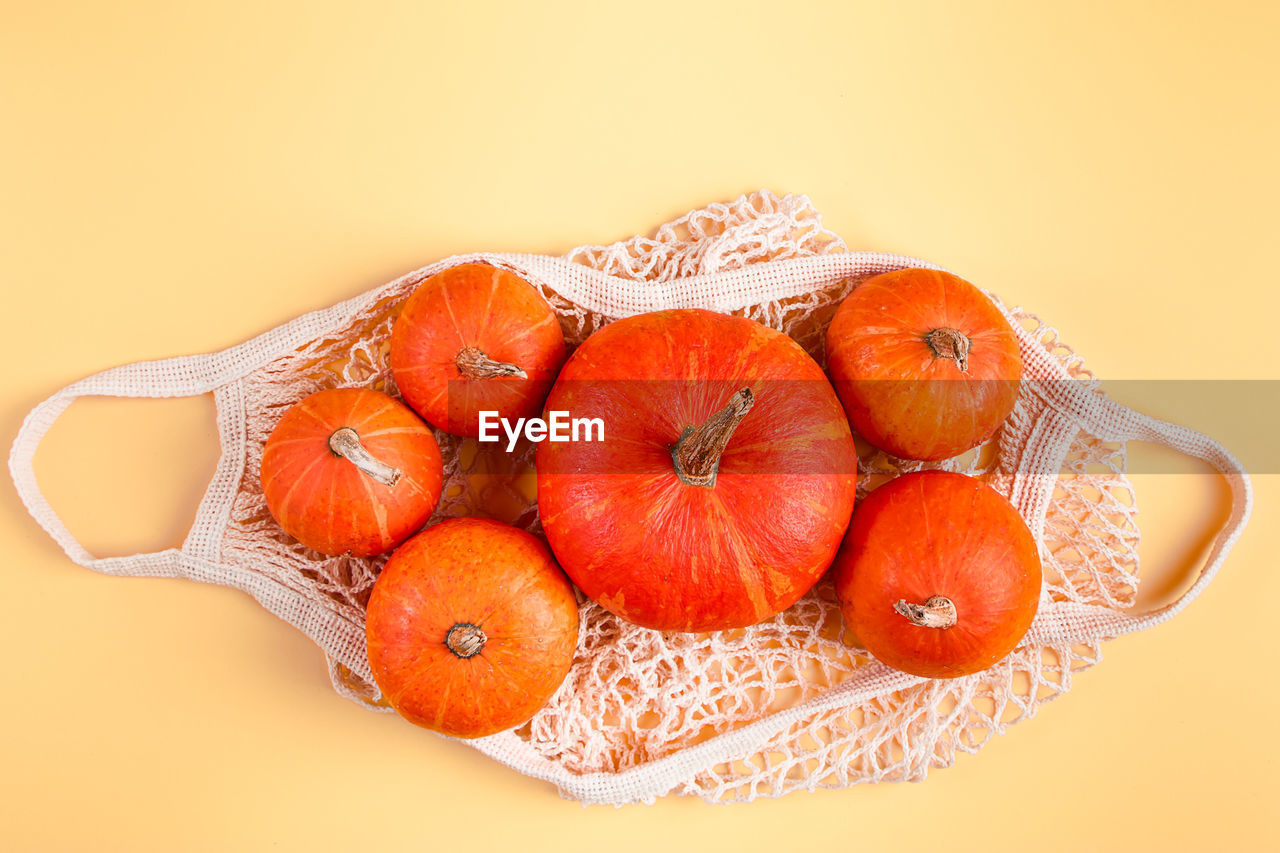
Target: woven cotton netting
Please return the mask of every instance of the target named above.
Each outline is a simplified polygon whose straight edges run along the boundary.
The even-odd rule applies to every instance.
[[[581,636],[573,669],[549,705],[514,733],[539,754],[573,774],[613,773],[655,761],[861,680],[881,678],[884,670],[844,635],[831,583],[824,579],[794,607],[757,627],[709,634],[663,634],[625,623],[588,600],[583,602]],[[1100,660],[1098,644],[1037,644],[1030,640],[990,671],[955,680],[919,681],[848,707],[821,708],[792,723],[753,752],[686,775],[671,790],[722,802],[860,782],[921,779],[931,767],[945,766],[1071,687],[1073,674]],[[366,386],[396,393],[387,362],[387,340],[399,307],[428,271],[420,271],[383,287],[372,302],[343,328],[249,374],[242,383],[247,412],[245,468],[221,551],[225,566],[266,575],[358,627],[372,585],[385,559],[330,558],[305,549],[285,535],[268,514],[258,483],[262,444],[286,408],[313,391],[336,386]],[[1124,470],[1124,448],[1081,435],[1075,437],[1055,478],[1043,519],[1027,518],[1041,542],[1046,580],[1042,599],[1122,607],[1133,603],[1138,581],[1136,507]],[[847,252],[842,240],[825,229],[806,198],[759,192],[691,213],[658,229],[654,236],[576,249],[567,259],[636,282],[663,282],[775,260]],[[508,455],[500,444],[484,445],[437,432],[445,465],[445,491],[433,520],[470,514],[494,517],[539,534],[530,444]],[[894,473],[930,466],[979,475],[1007,495],[1014,486],[1024,447],[1044,402],[1026,393],[1001,433],[983,448],[937,466],[902,462],[860,445],[859,498]],[[786,300],[764,302],[735,311],[791,335],[823,364],[822,335],[838,303],[857,283],[856,277]],[[343,694],[378,707],[381,696],[369,677],[362,643],[328,649],[334,685]],[[1082,382],[1091,379],[1081,360],[1038,318],[1015,308],[1005,311],[1034,341]],[[542,282],[535,282],[558,314],[571,348],[614,318],[578,307]]]

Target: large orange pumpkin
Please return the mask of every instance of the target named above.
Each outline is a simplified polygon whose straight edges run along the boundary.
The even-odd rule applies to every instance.
[[[578,609],[574,590],[541,541],[525,531],[485,518],[450,519],[428,529],[396,550],[375,583],[367,608],[366,633],[370,666],[384,697],[401,716],[416,724],[452,736],[471,738],[495,733],[525,722],[549,700],[570,670],[578,635]]]
[[[387,395],[369,388],[328,389],[308,396],[287,410],[265,443],[261,465],[261,483],[269,511],[285,531],[308,547],[329,555],[349,554],[364,557],[387,552],[421,528],[435,509],[442,488],[443,470],[438,445],[430,429],[406,406]]]
[[[547,410],[567,412],[572,419],[601,419],[604,441],[541,442],[537,449],[538,505],[546,536],[562,566],[585,593],[616,614],[642,626],[669,631],[707,631],[753,625],[789,607],[815,583],[833,559],[853,509],[856,483],[856,450],[841,406],[819,366],[789,337],[752,320],[701,310],[668,310],[616,321],[590,337],[566,364],[548,399]]]
[[[975,478],[951,472],[925,471],[900,476],[873,491],[857,509],[832,573],[846,625],[874,657],[904,672],[932,678],[951,678],[990,668],[1015,648],[1030,626],[1038,608],[1042,571],[1035,540],[1015,508],[1001,494]]]
[[[448,268],[423,281],[408,299],[394,325],[391,337],[389,357],[396,384],[405,400],[430,423],[454,435],[476,437],[479,431],[479,412],[489,410],[511,421],[536,415],[565,358],[566,350],[560,323],[548,304],[530,284],[507,269],[473,262]]]
[[[826,341],[829,374],[856,431],[875,446],[903,458],[935,461],[956,456],[991,437],[1011,412],[1017,397],[1022,363],[1014,330],[993,302],[975,286],[945,271],[913,268],[881,274],[863,282],[842,302],[829,326]]]

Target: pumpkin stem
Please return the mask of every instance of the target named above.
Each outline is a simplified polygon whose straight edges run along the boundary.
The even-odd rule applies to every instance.
[[[466,659],[474,656],[482,650],[488,638],[480,628],[472,623],[456,623],[451,627],[446,635],[445,644],[451,653],[460,658]]]
[[[680,480],[689,485],[710,487],[714,486],[721,456],[738,425],[753,406],[754,398],[750,388],[743,388],[734,394],[726,406],[711,416],[700,427],[687,426],[671,451],[676,473]]]
[[[968,365],[967,360],[972,347],[971,339],[958,330],[950,327],[941,327],[933,330],[926,334],[924,340],[931,350],[935,358],[948,358],[954,361],[961,372],[967,372]]]
[[[922,627],[945,629],[954,626],[957,621],[957,613],[954,603],[944,596],[935,595],[928,598],[923,605],[909,603],[904,600],[899,600],[893,608],[901,615],[907,618],[912,624]]]
[[[529,378],[524,370],[513,364],[495,361],[478,348],[474,346],[467,346],[460,350],[455,359],[455,364],[464,378],[469,380],[502,377],[517,377],[523,379]]]
[[[377,459],[363,446],[357,433],[349,427],[342,427],[331,434],[328,444],[332,452],[348,460],[362,472],[388,487],[394,487],[402,476],[401,471]]]

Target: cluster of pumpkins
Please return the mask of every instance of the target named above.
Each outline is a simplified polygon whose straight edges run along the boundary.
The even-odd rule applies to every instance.
[[[870,654],[890,666],[924,677],[949,678],[981,671],[1008,655],[1028,630],[1040,599],[1041,569],[1036,543],[1018,513],[1001,495],[976,478],[935,470],[900,475],[874,490],[854,511],[858,456],[852,431],[896,457],[918,460],[949,459],[991,438],[1014,407],[1022,367],[1015,333],[997,307],[975,286],[942,270],[904,269],[866,279],[840,305],[826,333],[827,373],[787,335],[749,319],[702,310],[666,310],[616,320],[588,338],[568,359],[559,320],[534,287],[506,268],[476,263],[452,266],[423,281],[405,303],[393,327],[389,358],[402,401],[368,388],[331,389],[310,395],[285,412],[263,449],[261,478],[268,509],[285,531],[308,547],[329,555],[391,555],[369,595],[366,624],[370,666],[384,697],[404,718],[460,738],[488,735],[526,722],[558,689],[574,660],[579,611],[573,586],[622,619],[659,631],[706,632],[751,626],[790,607],[831,568],[847,629]],[[441,497],[441,455],[431,428],[476,437],[483,411],[511,421],[553,411],[603,424],[603,433],[573,441],[540,441],[536,450],[538,512],[547,540],[488,518],[453,518],[422,530]]]

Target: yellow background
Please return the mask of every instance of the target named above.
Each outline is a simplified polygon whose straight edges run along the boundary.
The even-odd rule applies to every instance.
[[[1277,378],[1276,198],[1280,197],[1280,71],[1273,48],[1280,17],[1270,3],[422,3],[5,2],[0,10],[0,279],[4,294],[0,435],[7,447],[26,411],[60,386],[115,363],[220,349],[441,257],[474,249],[560,253],[577,244],[619,240],[697,207],[761,187],[806,194],[851,247],[902,252],[936,261],[1048,319],[1104,378]],[[319,650],[242,593],[187,582],[105,578],[73,565],[27,516],[10,484],[0,489],[3,689],[0,723],[0,846],[7,849],[834,850],[1211,849],[1273,847],[1280,692],[1273,668],[1277,477],[1259,475],[1256,518],[1216,583],[1177,620],[1106,646],[1104,664],[1080,676],[1072,693],[923,784],[863,787],[720,808],[677,797],[646,807],[584,809],[464,748],[348,702],[331,691]],[[37,460],[42,483],[72,528],[99,555],[178,545],[217,455],[209,400],[186,401],[78,403],[54,429]],[[1186,574],[1222,512],[1222,483],[1189,463],[1180,475],[1138,475],[1145,566],[1165,589]]]

